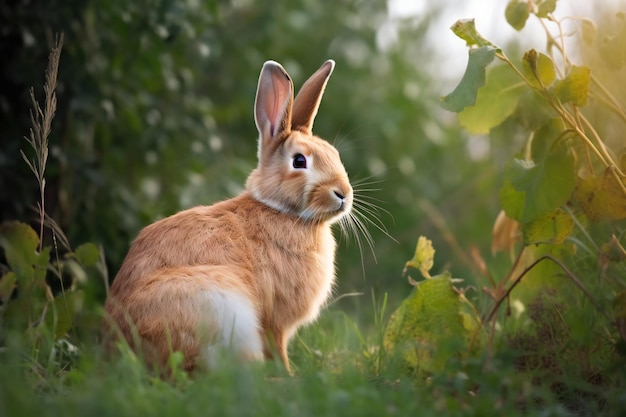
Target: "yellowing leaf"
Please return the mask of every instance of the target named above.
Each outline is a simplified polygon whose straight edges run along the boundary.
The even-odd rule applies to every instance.
[[[556,6],[557,0],[539,0],[535,1],[537,8],[537,10],[536,15],[541,18],[543,18],[547,17],[549,13],[553,13],[556,8]]]
[[[403,273],[404,274],[409,267],[417,269],[421,272],[422,276],[426,278],[430,278],[429,270],[432,268],[434,261],[434,257],[435,251],[432,245],[432,241],[423,236],[419,236],[415,252],[413,259],[406,263]]]
[[[13,292],[16,287],[16,276],[14,272],[10,271],[0,278],[0,305],[6,305],[8,302]]]
[[[527,20],[529,16],[529,5],[527,1],[519,0],[511,0],[507,5],[505,12],[505,16],[507,21],[514,29],[519,30],[523,29]]]
[[[626,196],[617,180],[608,169],[607,169],[601,177],[591,176],[584,179],[578,177],[576,181],[576,187],[574,191],[574,195],[580,206],[587,217],[592,221],[596,221],[617,220],[626,218]],[[622,183],[626,186],[626,179],[622,179]]]
[[[495,45],[486,39],[476,30],[475,23],[475,19],[461,19],[456,22],[451,28],[454,34],[460,38],[466,41],[466,45],[472,47],[483,47],[488,46],[493,48],[491,49],[498,49]]]
[[[525,83],[521,82],[517,74],[506,65],[500,65],[494,67],[487,73],[485,85],[478,90],[475,105],[466,107],[459,113],[459,122],[469,133],[476,134],[485,134],[489,133],[490,129],[499,125],[515,111],[520,96],[524,91]]]
[[[563,242],[571,233],[574,225],[574,221],[571,216],[561,209],[542,215],[523,225],[522,229],[524,237],[524,241],[526,245],[543,243],[558,244]]]
[[[503,251],[512,251],[516,242],[519,240],[519,222],[507,216],[503,209],[498,215],[494,224],[492,232],[492,237],[491,250],[493,254]]]
[[[556,78],[556,74],[552,60],[546,55],[541,53],[537,53],[533,48],[524,54],[522,64],[522,68],[524,75],[535,88],[549,87],[553,83]]]
[[[564,79],[560,80],[555,83],[553,93],[560,99],[562,103],[566,103],[571,102],[578,106],[584,106],[587,102],[590,78],[590,70],[588,67],[572,66],[568,75]]]

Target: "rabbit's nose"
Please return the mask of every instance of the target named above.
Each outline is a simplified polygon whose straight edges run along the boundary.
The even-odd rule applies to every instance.
[[[345,195],[339,191],[335,190],[333,190],[333,191],[335,195],[336,196],[340,199],[343,200],[345,199]]]

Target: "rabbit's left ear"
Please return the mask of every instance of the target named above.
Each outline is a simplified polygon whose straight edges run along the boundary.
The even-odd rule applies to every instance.
[[[327,60],[304,84],[295,98],[291,120],[291,126],[292,130],[297,130],[310,135],[312,132],[312,126],[320,104],[322,96],[328,80],[333,71],[335,64],[334,60]]]
[[[291,124],[291,114],[293,99],[293,87],[291,79],[281,65],[273,61],[267,61],[263,66],[259,79],[255,104],[255,120],[260,136],[260,146],[271,144],[274,138],[281,136],[283,132],[289,131]]]

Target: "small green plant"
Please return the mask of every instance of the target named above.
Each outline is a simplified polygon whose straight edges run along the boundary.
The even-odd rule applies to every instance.
[[[54,221],[47,216],[45,208],[45,173],[48,156],[48,141],[56,108],[56,90],[58,68],[63,39],[60,35],[50,53],[44,88],[45,96],[44,107],[40,106],[32,88],[30,93],[33,106],[31,113],[32,128],[27,139],[36,156],[30,160],[22,150],[22,157],[36,177],[40,193],[37,208],[39,224],[39,235],[30,225],[16,221],[8,221],[0,224],[0,246],[3,250],[7,265],[1,265],[3,274],[0,280],[0,344],[5,345],[10,337],[17,336],[30,352],[28,359],[36,370],[53,366],[62,369],[76,358],[78,350],[67,337],[77,315],[83,308],[84,294],[80,287],[87,277],[87,268],[94,267],[100,260],[100,251],[93,243],[84,244],[72,250],[66,237]],[[48,226],[52,232],[52,246],[44,245],[44,226]]]

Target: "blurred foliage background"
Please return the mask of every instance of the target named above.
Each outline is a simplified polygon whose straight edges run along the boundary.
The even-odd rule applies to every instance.
[[[37,186],[20,156],[30,124],[28,89],[41,85],[47,56],[56,32],[66,34],[59,75],[58,102],[47,175],[46,209],[68,235],[70,242],[95,242],[103,246],[111,280],[115,275],[134,236],[144,225],[192,205],[209,204],[239,193],[250,170],[255,166],[256,133],[252,110],[258,73],[267,58],[281,62],[299,86],[326,58],[338,62],[315,124],[315,132],[336,145],[353,180],[371,182],[369,195],[379,200],[380,219],[393,239],[371,226],[376,249],[360,251],[352,237],[341,238],[337,294],[361,292],[363,296],[342,298],[342,307],[358,312],[372,309],[371,293],[387,292],[398,301],[409,291],[400,273],[420,234],[431,237],[438,252],[436,270],[449,269],[453,275],[471,279],[474,273],[467,252],[472,245],[488,257],[492,223],[499,211],[498,194],[502,167],[521,142],[509,137],[487,143],[484,137],[470,137],[459,129],[456,116],[439,109],[440,96],[448,92],[433,61],[438,45],[425,41],[432,19],[457,2],[451,0],[435,3],[422,15],[406,18],[390,17],[386,0],[340,0],[330,5],[312,0],[295,0],[271,2],[200,0],[76,1],[13,0],[0,4],[0,128],[0,220],[19,219],[36,223]],[[94,282],[94,297],[104,299],[104,285]]]
[[[265,3],[246,1],[227,2],[210,0],[72,1],[17,1],[0,5],[1,26],[0,115],[3,142],[0,151],[0,218],[35,221],[36,185],[19,155],[30,125],[28,88],[41,86],[49,48],[57,31],[66,34],[59,75],[59,108],[54,122],[47,178],[47,209],[73,242],[93,241],[103,246],[112,279],[135,235],[144,225],[193,205],[206,204],[238,194],[255,163],[256,135],[252,110],[258,74],[265,59],[281,61],[298,86],[328,57],[338,62],[316,121],[315,132],[338,146],[352,179],[371,182],[369,195],[380,200],[380,219],[397,243],[371,226],[376,244],[375,253],[364,247],[362,257],[353,238],[342,239],[339,260],[339,293],[362,292],[364,296],[341,301],[349,308],[371,307],[370,290],[406,294],[406,282],[399,276],[405,260],[411,255],[418,233],[437,237],[421,208],[424,200],[446,219],[454,219],[455,232],[467,237],[467,243],[487,243],[491,222],[497,212],[497,196],[473,198],[494,187],[494,164],[466,157],[465,139],[451,116],[437,106],[442,89],[424,64],[434,52],[423,40],[431,18],[445,5],[433,6],[428,16],[390,20],[385,1],[344,0],[328,5],[310,0]],[[380,27],[393,27],[397,40],[382,45]]]

